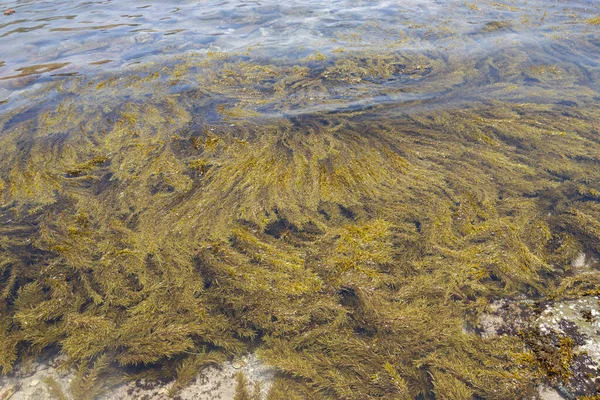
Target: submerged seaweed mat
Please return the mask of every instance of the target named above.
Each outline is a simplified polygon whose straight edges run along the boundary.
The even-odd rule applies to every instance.
[[[495,59],[446,59],[442,55],[346,54],[335,57],[316,54],[298,62],[269,64],[245,55],[210,54],[205,57],[186,56],[169,64],[144,66],[125,75],[87,80],[76,78],[48,87],[40,96],[49,100],[3,114],[0,141],[0,274],[0,367],[8,374],[19,357],[29,357],[56,345],[80,371],[71,390],[77,398],[93,398],[104,377],[119,369],[156,378],[176,378],[176,388],[184,386],[203,366],[252,349],[281,372],[269,398],[352,399],[382,398],[391,399],[511,399],[529,396],[544,373],[520,337],[482,338],[469,330],[492,297],[548,297],[597,292],[600,275],[570,276],[569,262],[583,250],[594,253],[600,249],[600,111],[593,103],[597,65],[536,65],[533,53],[515,51],[505,69],[492,75],[485,68],[502,62],[501,54]],[[438,101],[432,105],[423,94],[434,92]],[[374,95],[387,99],[372,107]]]

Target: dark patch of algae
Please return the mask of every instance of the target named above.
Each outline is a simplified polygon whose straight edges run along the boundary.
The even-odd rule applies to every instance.
[[[481,72],[491,60],[472,63],[429,55],[387,56],[345,53],[338,59],[311,56],[292,65],[277,66],[248,61],[247,57],[211,54],[180,59],[169,66],[146,66],[123,76],[87,81],[77,78],[48,87],[43,96],[61,95],[58,105],[36,109],[34,105],[4,114],[0,139],[0,275],[0,367],[8,374],[19,358],[33,357],[52,345],[60,349],[79,372],[70,391],[78,398],[93,398],[107,384],[106,375],[177,379],[173,394],[192,380],[198,369],[252,349],[280,371],[268,399],[506,399],[529,398],[546,371],[521,335],[484,338],[466,329],[495,297],[545,298],[599,292],[600,272],[581,278],[569,274],[570,261],[581,251],[597,252],[600,247],[600,109],[585,105],[594,93],[572,85],[581,105],[563,101],[552,89],[557,75],[567,82],[583,81],[581,70],[530,68],[525,59],[502,72],[511,85],[492,84],[498,93],[511,90],[519,102],[489,101],[473,106],[426,107],[422,100],[371,107],[360,102],[341,110],[300,113],[316,98],[326,105],[345,96],[361,99],[361,85],[385,84],[387,97],[421,87],[427,92],[450,87],[468,88],[468,82],[491,79]],[[540,84],[537,95],[529,88],[530,102],[517,88],[530,82],[533,73]]]

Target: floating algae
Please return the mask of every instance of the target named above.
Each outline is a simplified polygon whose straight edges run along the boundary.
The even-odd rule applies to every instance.
[[[598,63],[558,62],[562,46],[536,49],[510,48],[504,53],[449,57],[443,52],[360,51],[310,52],[298,59],[273,60],[251,53],[188,54],[161,64],[140,65],[120,75],[59,81],[32,95],[30,103],[0,116],[0,276],[0,368],[9,374],[18,360],[34,356],[49,347],[58,347],[78,373],[70,390],[78,398],[93,398],[118,375],[176,380],[170,395],[175,395],[204,367],[253,350],[279,372],[268,399],[498,399],[531,398],[549,370],[559,380],[573,354],[557,352],[555,365],[540,361],[531,334],[482,337],[470,329],[492,299],[525,296],[539,300],[599,293],[600,272],[575,275],[570,264],[582,251],[597,256],[600,251],[600,152],[597,98]],[[499,21],[472,32],[473,37],[513,28]],[[259,397],[248,388],[240,374],[239,398]],[[595,48],[592,36],[577,43],[577,53]]]

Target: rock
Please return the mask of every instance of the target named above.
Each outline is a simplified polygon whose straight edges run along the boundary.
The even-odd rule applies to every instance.
[[[28,396],[28,400],[49,400],[49,398],[46,393],[42,388],[37,388],[33,393]]]
[[[573,267],[578,268],[584,267],[586,263],[586,254],[582,252],[582,253],[579,254],[578,257],[573,260],[571,264],[572,264]]]
[[[41,380],[35,379],[31,381],[29,385],[30,387],[34,387],[38,385],[39,385],[40,381]]]
[[[11,15],[15,14],[16,12],[15,10],[11,9],[6,9],[8,10],[4,11],[4,15],[8,16]]]
[[[544,400],[563,400],[563,397],[555,390],[549,387],[544,385],[540,385],[538,388],[539,399]]]
[[[497,335],[499,328],[501,328],[504,323],[503,317],[497,315],[487,314],[482,314],[479,321],[479,324],[482,331],[481,333],[482,337],[487,338],[492,337]]]
[[[22,385],[18,384],[12,384],[12,385],[3,385],[3,389],[6,386],[6,390],[0,391],[0,398],[3,400],[7,400],[11,398],[16,392],[18,392]]]
[[[168,395],[169,391],[170,390],[166,387],[162,387],[164,388],[159,389],[157,393],[160,395],[164,395],[164,396]]]

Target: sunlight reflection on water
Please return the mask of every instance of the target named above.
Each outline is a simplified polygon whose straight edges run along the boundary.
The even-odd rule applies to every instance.
[[[596,68],[598,62],[592,53],[577,51],[576,41],[596,32],[598,27],[586,22],[600,14],[600,6],[592,0],[511,2],[439,0],[381,1],[339,0],[326,2],[311,0],[289,4],[276,1],[180,1],[143,3],[138,1],[63,1],[0,2],[0,9],[13,8],[17,13],[0,19],[0,101],[6,102],[14,94],[39,84],[76,75],[87,77],[133,65],[193,53],[222,52],[242,54],[251,50],[254,56],[277,63],[306,57],[316,52],[328,56],[335,52],[367,51],[427,53],[435,50],[444,57],[469,57],[474,54],[481,58],[518,47],[532,51],[541,65],[552,64],[575,61],[585,67]],[[493,81],[493,72],[486,71]],[[570,41],[576,44],[564,45]]]

